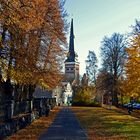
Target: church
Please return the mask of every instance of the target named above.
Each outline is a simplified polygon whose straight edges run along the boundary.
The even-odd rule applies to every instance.
[[[73,20],[72,18],[71,25],[70,34],[69,49],[68,56],[67,54],[67,59],[65,61],[65,74],[66,80],[68,83],[69,81],[72,86],[75,86],[79,85],[79,67],[78,56],[75,51],[74,48],[74,31],[73,24]]]
[[[56,98],[57,105],[58,104],[63,104],[67,105],[71,104],[73,95],[73,88],[79,85],[79,67],[78,56],[75,51],[74,40],[74,31],[73,24],[73,20],[72,18],[71,23],[70,33],[69,46],[68,54],[67,56],[64,65],[65,63],[65,67],[64,78],[61,83],[61,84],[51,91],[45,90],[44,90],[40,87],[36,87],[35,92],[33,96],[36,98]]]
[[[69,45],[69,49],[67,57],[65,61],[65,67],[64,80],[62,81],[62,85],[64,89],[63,96],[63,102],[64,104],[68,104],[72,101],[73,91],[73,87],[78,86],[79,84],[79,67],[78,56],[75,51],[74,40],[74,34],[73,19],[71,21],[70,36]]]

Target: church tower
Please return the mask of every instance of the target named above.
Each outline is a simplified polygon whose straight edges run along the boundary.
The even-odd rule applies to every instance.
[[[69,46],[69,50],[67,58],[65,62],[65,75],[68,83],[69,81],[73,86],[78,85],[79,85],[79,64],[78,59],[77,61],[78,56],[75,52],[74,47],[74,35],[73,22],[73,18],[71,21],[70,37]]]

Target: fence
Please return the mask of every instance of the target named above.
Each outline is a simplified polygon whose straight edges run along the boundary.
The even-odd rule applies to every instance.
[[[51,108],[49,109],[53,109],[56,104],[56,98],[35,98],[32,100],[17,101],[13,101],[12,109],[13,115],[13,116],[17,116],[21,114],[25,114],[30,113],[33,111],[43,112],[43,110],[49,107]],[[4,118],[4,112],[6,111],[5,109],[5,105],[4,101],[2,102],[0,102],[0,120],[3,120]]]

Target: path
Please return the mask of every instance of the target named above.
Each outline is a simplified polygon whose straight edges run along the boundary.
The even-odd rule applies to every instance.
[[[82,129],[77,119],[72,111],[68,108],[63,108],[58,114],[55,119],[51,126],[48,129],[45,133],[40,136],[39,140],[87,140],[86,132]]]

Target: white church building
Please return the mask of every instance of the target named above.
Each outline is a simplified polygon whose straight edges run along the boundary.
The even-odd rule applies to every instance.
[[[61,83],[65,83],[65,88],[63,94],[64,100],[64,104],[72,102],[72,101],[73,91],[74,93],[73,88],[74,86],[78,86],[79,84],[79,63],[77,57],[78,59],[78,55],[75,53],[74,46],[74,31],[73,24],[73,20],[72,18],[71,25],[70,34],[69,49],[68,55],[66,60],[65,61],[65,78],[63,82]]]

